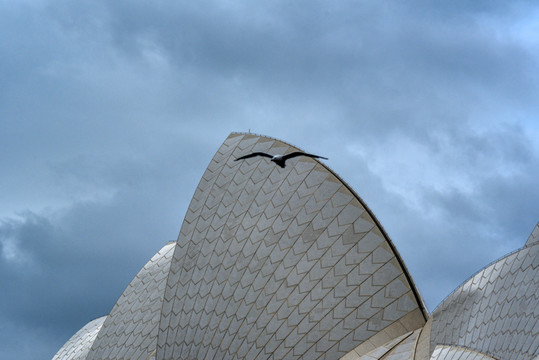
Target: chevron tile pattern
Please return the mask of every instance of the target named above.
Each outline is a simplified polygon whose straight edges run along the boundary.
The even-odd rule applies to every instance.
[[[411,279],[392,243],[362,200],[337,176],[317,160],[301,157],[290,159],[284,169],[261,157],[235,162],[235,158],[256,151],[284,154],[298,149],[274,139],[248,134],[233,133],[225,141],[209,164],[198,186],[185,216],[177,241],[165,245],[143,268],[124,291],[108,316],[90,322],[75,334],[55,355],[54,360],[75,359],[273,359],[414,360],[538,360],[539,349],[539,223],[523,248],[486,267],[459,287],[429,316]]]
[[[106,319],[88,355],[88,359],[114,359],[118,358],[133,359],[147,359],[156,347],[159,321],[163,300],[167,274],[168,274],[175,244],[173,242],[166,245],[155,255],[151,259],[136,276],[131,282],[121,296]]]
[[[62,347],[53,358],[53,360],[62,360],[66,359],[73,360],[82,360],[87,358],[88,353],[98,334],[107,316],[103,316],[90,322],[73,335]]]
[[[263,158],[253,158],[235,163],[234,158],[255,151],[283,154],[297,149],[277,140],[246,134],[232,134],[222,145],[208,167],[194,195],[179,235],[165,292],[156,358],[199,359],[207,358],[248,359],[335,359],[344,355],[356,346],[420,307],[408,279],[390,243],[357,197],[333,174],[315,160],[308,158],[295,158],[287,162],[287,167],[283,169]],[[401,334],[419,327],[426,321],[419,311],[417,321],[405,323],[411,328],[402,327]]]
[[[481,271],[463,284],[442,303],[433,313],[430,348],[434,351],[436,344],[451,344],[468,348],[498,359],[532,359],[539,351],[539,291],[539,243],[524,248],[503,258]]]

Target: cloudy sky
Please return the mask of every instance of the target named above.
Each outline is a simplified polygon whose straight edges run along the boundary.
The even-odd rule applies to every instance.
[[[372,209],[400,251],[430,311],[459,284],[488,263],[522,246],[539,218],[539,6],[537,2],[505,1],[270,1],[96,1],[0,0],[0,359],[50,359],[65,341],[87,322],[108,313],[128,283],[152,255],[168,241],[175,240],[192,194],[210,159],[231,131],[249,131],[282,139],[304,149],[331,158],[325,163],[350,184]]]

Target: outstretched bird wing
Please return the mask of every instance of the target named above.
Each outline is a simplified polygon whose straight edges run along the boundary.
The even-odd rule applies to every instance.
[[[253,152],[253,153],[246,155],[243,156],[235,159],[234,161],[242,160],[245,159],[257,156],[261,156],[271,158],[273,158],[273,156],[269,154],[261,152]]]
[[[285,155],[283,156],[283,160],[287,160],[298,156],[305,156],[313,158],[319,158],[328,160],[328,158],[316,155],[303,152],[300,152],[296,151],[298,152],[293,152]]]

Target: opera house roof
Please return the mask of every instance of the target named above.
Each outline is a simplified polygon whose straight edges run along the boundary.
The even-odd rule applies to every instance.
[[[219,148],[202,177],[186,213],[177,241],[166,244],[140,271],[124,291],[108,315],[90,322],[69,339],[52,359],[370,359],[467,359],[537,359],[539,352],[539,223],[530,236],[524,247],[489,265],[462,284],[430,314],[392,241],[362,199],[342,180],[318,160],[307,157],[288,159],[285,169],[257,156],[235,163],[234,158],[253,152],[284,154],[300,150],[276,139],[250,134],[232,133]]]

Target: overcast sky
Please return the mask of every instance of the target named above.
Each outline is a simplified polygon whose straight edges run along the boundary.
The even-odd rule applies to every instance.
[[[95,1],[0,0],[0,359],[50,359],[70,336],[92,319],[107,314],[132,278],[167,241],[176,239],[189,202],[210,159],[231,131],[249,131],[282,139],[305,150],[330,158],[324,162],[349,183],[375,213],[402,255],[430,311],[460,283],[492,261],[522,246],[539,218],[539,5],[533,1],[270,1]]]

